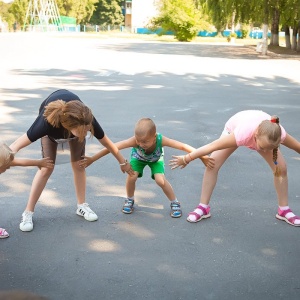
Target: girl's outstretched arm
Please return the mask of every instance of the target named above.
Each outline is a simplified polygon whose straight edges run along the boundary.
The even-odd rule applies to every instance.
[[[288,134],[286,134],[286,137],[282,144],[287,147],[295,151],[300,154],[300,142],[290,135]]]
[[[12,162],[11,161],[10,166],[20,166],[24,167],[31,166],[36,166],[40,168],[43,167],[52,169],[54,166],[53,161],[48,157],[49,158],[36,159],[18,158],[14,158]]]
[[[165,146],[180,150],[190,153],[195,150],[196,150],[195,148],[189,145],[173,139],[168,138],[164,136],[162,136],[162,146]],[[200,157],[199,157],[205,166],[209,168],[213,168],[214,166],[214,159],[209,157],[210,156],[202,156]],[[186,166],[185,164],[182,168]]]
[[[232,134],[222,136],[218,139],[209,144],[206,145],[199,148],[184,156],[172,156],[173,158],[170,162],[171,169],[172,169],[179,168],[177,167],[183,168],[191,161],[197,158],[204,157],[202,156],[208,155],[215,151],[229,148],[233,147],[237,147],[235,137],[233,133],[230,133]]]

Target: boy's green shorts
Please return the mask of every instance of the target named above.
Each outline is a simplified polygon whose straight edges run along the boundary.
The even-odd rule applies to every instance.
[[[144,168],[148,165],[150,167],[151,171],[151,178],[154,179],[154,175],[157,174],[164,174],[165,172],[164,162],[163,158],[162,158],[156,162],[147,162],[138,160],[134,158],[133,157],[130,161],[131,166],[133,170],[139,173],[138,177],[142,177]]]

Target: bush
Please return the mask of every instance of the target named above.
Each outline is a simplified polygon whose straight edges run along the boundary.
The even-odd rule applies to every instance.
[[[228,37],[227,35],[227,41],[229,42],[232,40],[230,39],[237,38],[237,34],[235,32],[231,32],[229,35]]]
[[[195,6],[195,2],[192,0],[163,0],[159,5],[159,13],[158,17],[153,18],[150,22],[151,23],[148,27],[151,31],[156,32],[158,28],[162,28],[162,31],[160,31],[159,35],[163,35],[170,31],[174,33],[175,38],[181,41],[190,41],[196,37],[200,29],[205,29],[208,27],[208,23],[204,21],[201,13]]]
[[[243,29],[241,30],[242,36],[241,38],[243,39],[247,37],[248,31],[249,30]]]

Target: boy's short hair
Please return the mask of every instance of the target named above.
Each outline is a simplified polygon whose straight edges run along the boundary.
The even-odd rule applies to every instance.
[[[136,123],[135,128],[135,134],[140,136],[144,136],[149,134],[153,135],[156,134],[156,126],[152,119],[148,118],[142,118]]]
[[[9,166],[12,161],[13,161],[15,153],[7,146],[4,142],[0,141],[0,167],[5,166]]]

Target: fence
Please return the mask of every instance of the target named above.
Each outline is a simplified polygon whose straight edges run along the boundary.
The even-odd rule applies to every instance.
[[[83,32],[105,32],[116,31],[127,32],[131,32],[131,28],[129,27],[122,26],[116,25],[81,25],[80,27],[80,31]]]

